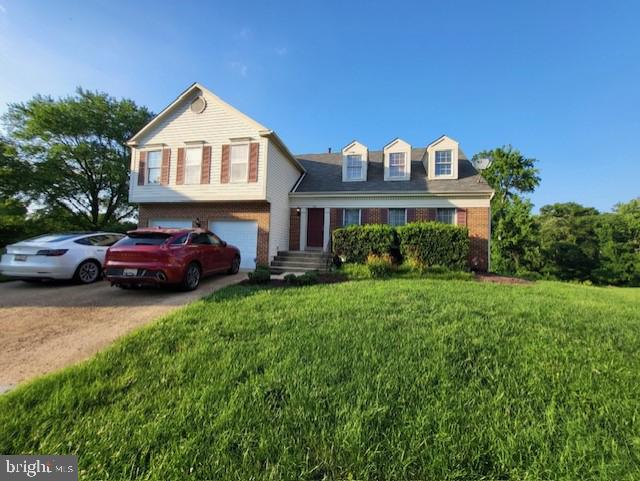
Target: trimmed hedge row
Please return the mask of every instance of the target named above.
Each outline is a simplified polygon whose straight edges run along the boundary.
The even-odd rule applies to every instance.
[[[400,250],[405,259],[422,268],[438,265],[453,269],[467,269],[470,250],[469,234],[466,227],[434,222],[418,222],[399,227],[397,231],[400,242]]]
[[[347,262],[363,263],[369,254],[381,255],[390,253],[393,248],[397,245],[397,240],[395,229],[391,226],[384,224],[371,224],[369,225],[357,226],[355,225],[337,229],[333,231],[332,242],[334,254],[342,258]]]
[[[375,224],[360,226],[352,226],[336,229],[333,233],[333,252],[347,262],[364,263],[370,254],[378,256],[390,255],[399,249],[405,260],[421,268],[425,268],[437,265],[453,269],[468,269],[469,247],[468,229],[466,227],[434,222],[417,222],[396,228],[383,224]]]

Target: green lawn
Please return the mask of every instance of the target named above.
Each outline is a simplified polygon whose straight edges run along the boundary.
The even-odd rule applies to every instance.
[[[339,479],[378,480],[418,479],[423,480],[640,480],[640,289],[599,288],[547,282],[521,286],[498,285],[459,280],[392,279],[290,289],[229,288],[135,333],[89,362],[44,378],[0,398],[0,453],[77,453],[84,479],[222,480]]]

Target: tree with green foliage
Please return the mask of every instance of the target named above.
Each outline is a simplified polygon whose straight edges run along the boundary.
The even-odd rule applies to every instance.
[[[537,220],[539,227],[539,239],[543,265],[542,273],[564,280],[588,280],[592,279],[592,272],[599,266],[599,245],[597,231],[599,223],[599,211],[570,201],[569,203],[558,203],[542,207]]]
[[[517,196],[533,192],[540,182],[539,171],[535,166],[537,160],[533,158],[527,158],[518,150],[509,145],[486,151],[482,151],[473,156],[473,160],[484,158],[490,159],[490,165],[481,172],[485,180],[495,191],[494,204],[499,208]]]
[[[491,164],[480,173],[495,191],[491,204],[492,212],[492,239],[491,256],[493,269],[500,272],[513,273],[520,270],[532,270],[537,258],[537,251],[534,226],[531,210],[532,204],[521,196],[533,192],[540,182],[539,172],[535,165],[537,159],[524,157],[519,150],[508,145],[487,151],[482,151],[473,156],[473,161],[483,158],[489,158]]]
[[[104,93],[87,91],[79,88],[75,95],[55,100],[48,96],[36,96],[26,103],[11,104],[5,117],[9,132],[16,144],[22,168],[30,170],[29,183],[24,190],[34,202],[66,213],[79,228],[99,229],[129,218],[135,210],[128,203],[129,153],[126,141],[149,121],[152,115],[148,110],[127,99],[118,100]]]

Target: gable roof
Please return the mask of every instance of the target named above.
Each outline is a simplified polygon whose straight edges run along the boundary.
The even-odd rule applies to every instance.
[[[370,151],[369,156],[367,180],[359,182],[342,182],[342,153],[308,154],[295,156],[307,172],[293,192],[310,194],[317,193],[351,193],[355,194],[390,193],[425,194],[492,194],[492,189],[467,159],[460,155],[458,167],[459,179],[443,179],[429,180],[422,160],[427,148],[413,148],[411,152],[411,178],[406,181],[384,181],[384,170],[383,151]]]
[[[224,107],[244,118],[249,123],[258,130],[269,130],[264,126],[221,99],[212,92],[198,82],[194,82],[166,107],[133,136],[127,143],[129,146],[134,146],[139,139],[184,100],[197,91],[203,92],[210,96]]]

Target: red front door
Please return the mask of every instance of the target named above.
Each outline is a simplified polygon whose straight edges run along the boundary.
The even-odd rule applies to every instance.
[[[323,239],[324,217],[324,209],[320,208],[310,208],[308,211],[307,236],[307,247],[323,247]]]

